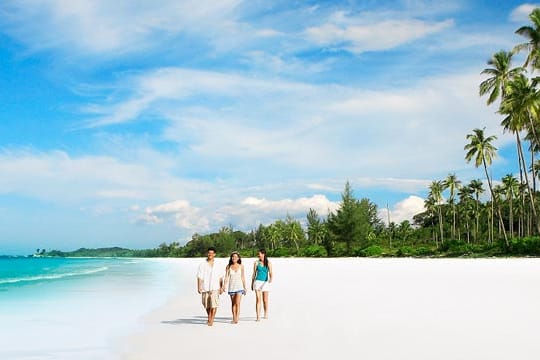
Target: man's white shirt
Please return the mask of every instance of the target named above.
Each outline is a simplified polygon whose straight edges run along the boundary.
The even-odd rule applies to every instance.
[[[198,269],[197,276],[198,279],[202,280],[202,291],[206,292],[220,289],[220,280],[223,276],[223,269],[214,259],[214,264],[212,265],[206,260],[200,264]]]

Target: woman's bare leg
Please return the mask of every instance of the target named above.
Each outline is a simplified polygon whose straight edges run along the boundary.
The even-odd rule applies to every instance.
[[[262,292],[263,297],[264,311],[264,319],[268,319],[268,300],[269,292],[267,291],[263,291],[265,292]]]
[[[232,323],[236,322],[235,321],[235,305],[236,307],[234,299],[235,295],[230,295],[231,301],[232,320]]]
[[[234,323],[239,323],[240,305],[242,295],[240,294],[236,294],[234,297],[235,308],[234,317]]]
[[[260,319],[260,314],[262,298],[262,291],[258,290],[256,290],[256,321],[259,321]]]

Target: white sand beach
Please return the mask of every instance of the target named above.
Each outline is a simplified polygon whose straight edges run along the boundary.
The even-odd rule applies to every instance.
[[[537,330],[540,323],[540,259],[377,259],[350,258],[346,259],[273,259],[275,279],[270,297],[269,320],[254,322],[254,292],[249,292],[242,304],[240,324],[231,325],[230,300],[223,294],[214,327],[206,326],[205,313],[196,290],[195,275],[200,259],[178,259],[178,276],[180,291],[163,306],[145,317],[142,329],[119,342],[119,357],[123,360],[198,358],[205,356],[267,359],[292,358],[301,359],[346,356],[362,359],[491,359],[537,359],[540,349]],[[250,277],[252,260],[245,260]]]

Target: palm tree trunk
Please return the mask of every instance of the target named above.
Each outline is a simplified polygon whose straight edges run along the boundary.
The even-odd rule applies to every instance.
[[[528,173],[525,162],[522,149],[521,140],[519,136],[519,132],[516,132],[516,134],[518,145],[518,151],[520,160],[523,167],[524,171],[525,180],[529,195],[531,209],[533,218],[536,225],[537,234],[538,233],[540,233],[540,223],[538,220],[535,206],[534,197],[532,196],[528,177]]]
[[[502,215],[501,213],[501,209],[497,201],[497,211],[498,209],[499,222],[502,228],[505,241],[506,245],[509,246],[509,243],[504,224]],[[490,191],[492,199],[492,202],[496,201],[496,198],[493,191],[491,180],[488,173],[487,168],[487,166],[484,157],[483,159],[483,163],[485,172],[488,182],[488,184]]]
[[[477,192],[476,197],[476,203],[475,222],[475,235],[474,239],[475,243],[478,243],[479,229],[479,195]]]
[[[493,243],[494,237],[494,200],[492,197],[491,206],[491,210],[490,214],[491,218],[490,233],[490,243]]]
[[[532,184],[533,194],[536,194],[536,176],[534,167],[535,159],[534,150],[535,149],[531,149],[531,164],[532,180]],[[532,144],[531,143],[531,148],[532,148]]]
[[[514,236],[514,232],[513,213],[513,201],[512,190],[510,190],[509,203],[509,218],[510,236],[512,237]]]
[[[467,217],[466,221],[467,243],[469,244],[471,243],[470,238],[470,226],[468,218]]]
[[[443,227],[443,223],[442,214],[441,206],[440,204],[438,208],[439,218],[439,226],[441,239],[441,243],[444,243]]]
[[[452,239],[455,240],[456,236],[456,210],[455,203],[456,202],[452,201],[452,206],[453,218],[452,235]]]

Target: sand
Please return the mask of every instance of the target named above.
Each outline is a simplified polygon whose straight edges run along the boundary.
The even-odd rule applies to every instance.
[[[208,327],[199,296],[196,292],[195,275],[200,259],[180,259],[177,271],[179,291],[166,305],[149,314],[144,320],[143,330],[124,339],[118,347],[119,358],[125,360],[177,359],[208,356],[267,359],[292,358],[301,359],[346,356],[362,359],[491,359],[538,359],[540,352],[538,333],[540,322],[540,259],[375,259],[350,258],[346,259],[273,259],[275,279],[270,297],[269,319],[255,322],[255,294],[250,291],[243,299],[240,324],[231,324],[230,298],[223,294],[214,327]],[[252,260],[243,259],[249,264],[247,274],[251,274]]]

